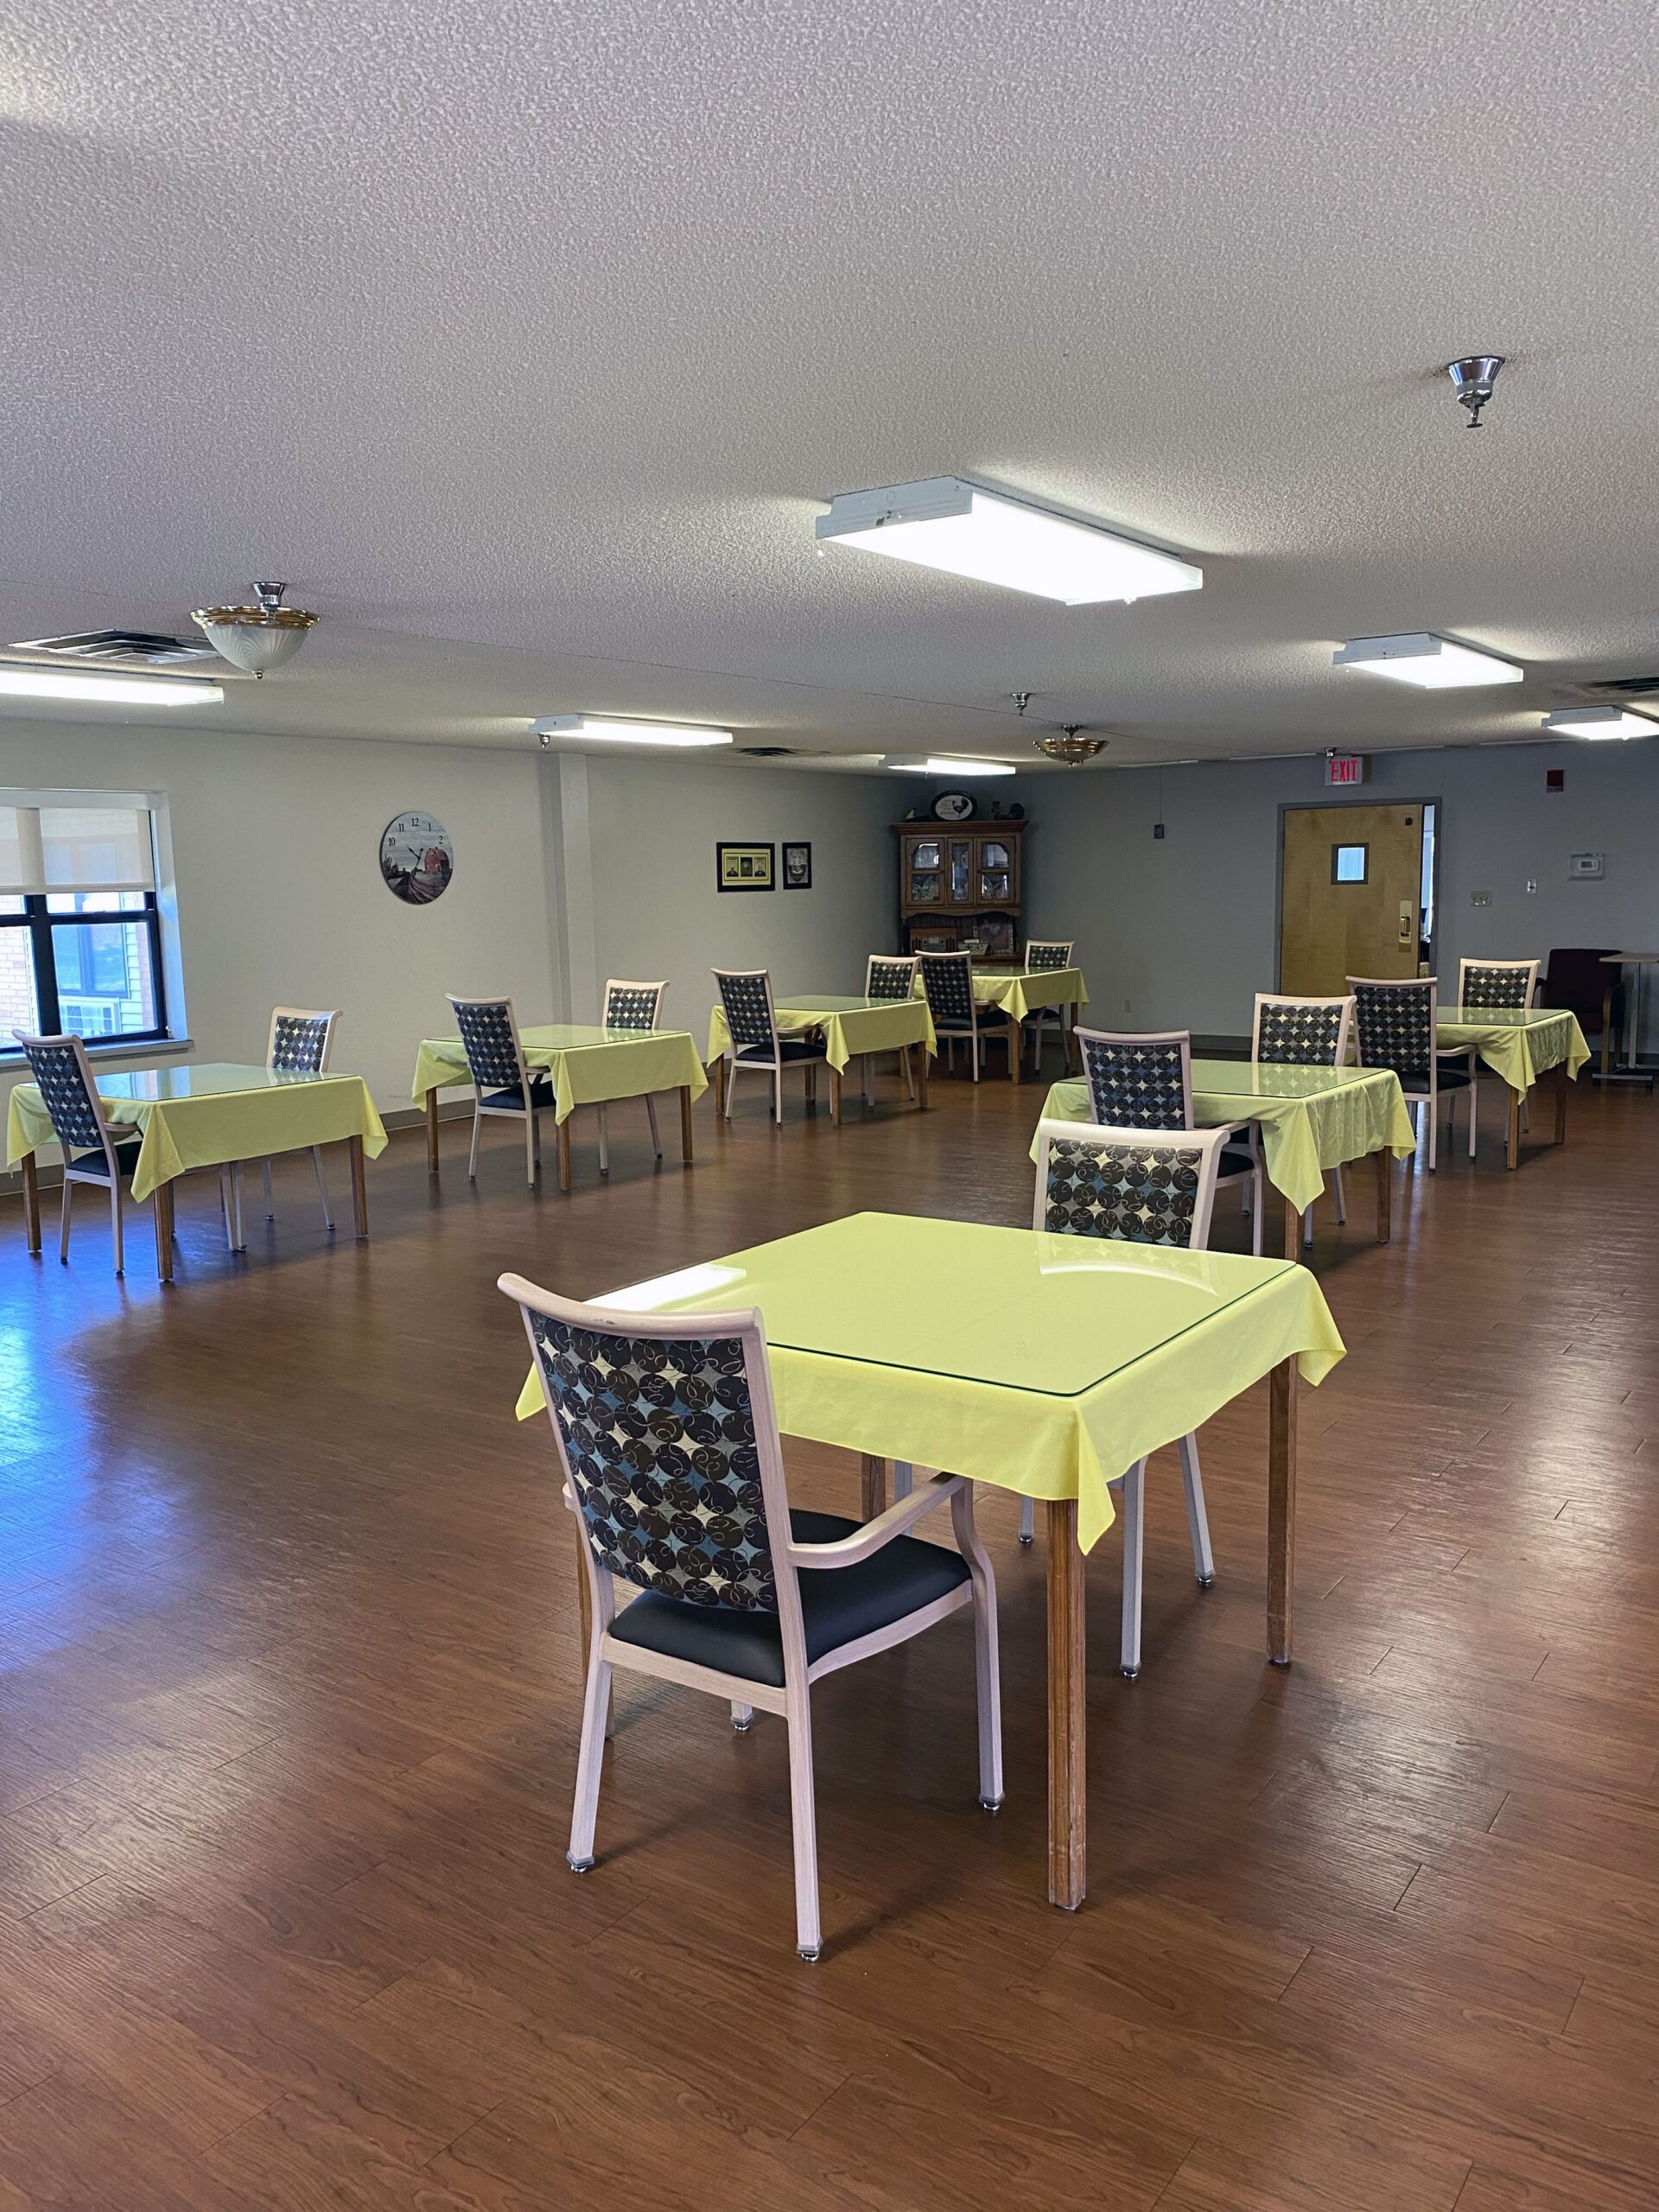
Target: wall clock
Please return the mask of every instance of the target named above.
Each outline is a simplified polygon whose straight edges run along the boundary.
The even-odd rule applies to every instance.
[[[933,802],[932,813],[938,819],[949,822],[961,822],[972,817],[975,812],[976,803],[972,796],[965,791],[953,791],[940,794]]]
[[[379,864],[384,881],[397,898],[412,905],[429,904],[440,897],[450,883],[454,865],[454,848],[443,824],[423,812],[405,811],[395,817],[384,831],[379,848]]]

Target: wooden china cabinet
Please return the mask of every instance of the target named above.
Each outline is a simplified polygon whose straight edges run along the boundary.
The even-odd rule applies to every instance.
[[[894,826],[899,838],[899,892],[901,950],[951,950],[976,940],[986,961],[1017,960],[1021,950],[1022,838],[1032,825],[1028,820],[973,819],[960,823],[910,821]]]

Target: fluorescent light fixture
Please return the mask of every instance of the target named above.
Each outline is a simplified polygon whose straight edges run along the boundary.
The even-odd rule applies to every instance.
[[[532,722],[531,731],[546,744],[556,738],[686,748],[725,747],[734,744],[734,733],[711,727],[673,724],[628,718],[575,714],[541,718]]]
[[[882,766],[889,770],[935,776],[993,776],[1011,775],[1016,772],[1015,765],[994,760],[890,755],[883,760]]]
[[[1525,671],[1519,665],[1484,652],[1428,633],[1410,634],[1349,640],[1332,655],[1334,666],[1362,669],[1431,690],[1480,686],[1522,681]]]
[[[221,686],[211,682],[172,677],[140,677],[38,668],[0,662],[0,695],[110,706],[175,706],[219,703],[225,696]]]
[[[1562,709],[1545,715],[1541,728],[1551,735],[1576,737],[1589,740],[1626,739],[1659,735],[1659,722],[1614,705]]]
[[[931,569],[1075,605],[1134,599],[1202,588],[1203,570],[1172,555],[1031,504],[954,478],[938,478],[900,486],[836,495],[814,527],[819,542],[834,541]]]

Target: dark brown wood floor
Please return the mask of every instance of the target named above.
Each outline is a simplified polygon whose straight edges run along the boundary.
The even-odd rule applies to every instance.
[[[1398,1181],[1394,1245],[1373,1245],[1368,1177],[1343,1231],[1323,1209],[1315,1262],[1352,1356],[1304,1405],[1297,1665],[1280,1676],[1263,1660],[1264,1398],[1232,1410],[1203,1445],[1220,1581],[1206,1598],[1192,1585],[1173,1462],[1150,1490],[1145,1673],[1131,1686],[1113,1673],[1118,1551],[1109,1535],[1090,1567],[1090,1897],[1074,1919],[1043,1901],[1042,1559],[1015,1546],[1012,1501],[985,1504],[1001,1576],[1009,1796],[995,1822],[976,1809],[971,1646],[964,1622],[826,1684],[816,1699],[826,1955],[815,1969],[793,1956],[784,1733],[763,1718],[741,1739],[715,1705],[622,1677],[594,1874],[563,1866],[579,1702],[569,1525],[556,1506],[546,1431],[512,1421],[524,1340],[493,1279],[505,1267],[580,1294],[867,1206],[1022,1221],[1036,1090],[938,1083],[936,1112],[767,1127],[752,1102],[729,1136],[698,1109],[699,1164],[653,1172],[639,1109],[616,1109],[608,1187],[582,1130],[574,1198],[525,1196],[514,1143],[494,1140],[469,1192],[463,1128],[447,1126],[442,1196],[410,1134],[370,1171],[374,1243],[325,1237],[305,1162],[278,1167],[279,1225],[233,1262],[215,1240],[211,1178],[186,1190],[178,1287],[161,1294],[143,1233],[117,1286],[95,1205],[83,1200],[72,1266],[26,1260],[18,1207],[0,1207],[0,2208],[453,2208],[1152,2206],[1171,2212],[1577,2212],[1659,2204],[1659,1119],[1645,1096],[1574,1094],[1571,1143],[1504,1173],[1495,1096],[1479,1159]],[[854,1500],[853,1464],[807,1450],[791,1461],[806,1499]]]

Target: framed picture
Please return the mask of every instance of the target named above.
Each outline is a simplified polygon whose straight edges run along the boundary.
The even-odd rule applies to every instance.
[[[810,888],[812,881],[811,849],[810,842],[785,842],[782,847],[782,885],[786,889]]]
[[[716,842],[717,888],[721,893],[772,891],[774,887],[774,847],[771,844],[757,844]]]
[[[379,849],[379,864],[384,881],[397,898],[414,906],[432,903],[448,888],[453,874],[454,849],[443,825],[430,815],[409,810],[395,817],[384,831]]]

